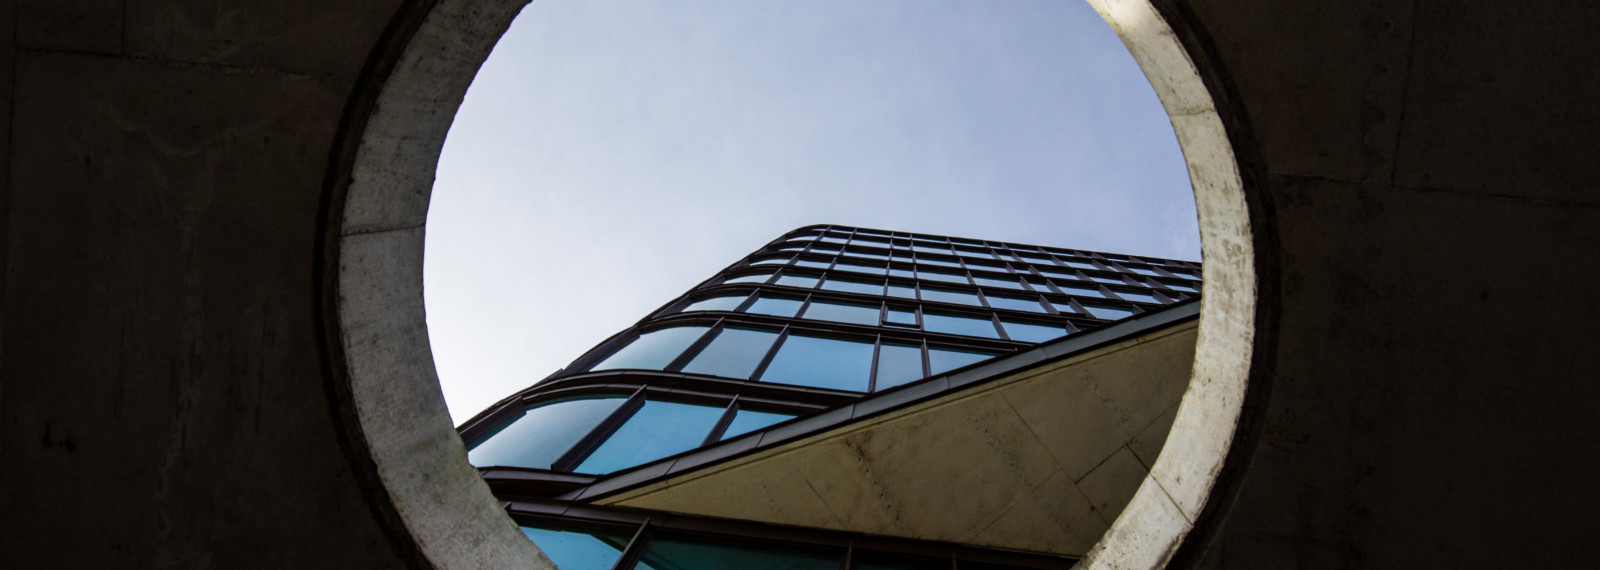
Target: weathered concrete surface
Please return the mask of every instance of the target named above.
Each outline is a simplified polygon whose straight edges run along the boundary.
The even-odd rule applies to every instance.
[[[1067,555],[1086,554],[1132,497],[1150,469],[1131,449],[1134,441],[1159,449],[1172,413],[1188,383],[1198,324],[1192,322],[1101,349],[739,459],[692,472],[598,501],[602,503],[783,524],[801,524],[875,534],[973,544]]]
[[[1600,464],[1592,421],[1600,357],[1585,341],[1600,337],[1600,305],[1591,292],[1600,275],[1597,109],[1600,4],[1574,2],[1387,0],[1358,3],[1301,3],[1258,0],[1158,1],[1218,101],[1216,114],[1239,154],[1251,211],[1247,226],[1259,272],[1255,285],[1266,294],[1255,319],[1253,391],[1218,494],[1171,497],[1160,486],[1142,485],[1112,541],[1150,540],[1182,566],[1214,568],[1327,567],[1583,567],[1591,564],[1586,540],[1600,532]],[[14,0],[0,3],[0,63],[5,277],[0,351],[0,567],[395,567],[417,552],[370,460],[345,438],[352,411],[337,394],[349,380],[332,373],[320,314],[330,283],[321,279],[324,184],[343,112],[359,93],[357,76],[401,2]],[[1179,545],[1146,530],[1191,524],[1198,530]],[[1177,113],[1179,132],[1204,132],[1192,114]],[[1206,421],[1179,411],[1176,425]]]

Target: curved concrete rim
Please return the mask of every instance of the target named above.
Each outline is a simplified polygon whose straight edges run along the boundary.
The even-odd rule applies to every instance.
[[[438,156],[455,114],[480,65],[527,0],[442,0],[412,8],[421,22],[390,56],[393,63],[365,120],[348,121],[361,131],[344,134],[356,144],[342,210],[333,212],[336,295],[333,310],[348,386],[350,414],[382,489],[373,493],[404,525],[401,530],[432,565],[441,568],[555,567],[520,533],[470,464],[448,415],[431,356],[423,304],[423,229]],[[1194,370],[1167,444],[1133,500],[1077,568],[1161,568],[1170,560],[1210,500],[1239,424],[1256,335],[1256,257],[1249,212],[1236,157],[1218,110],[1193,61],[1150,0],[1088,0],[1119,34],[1152,83],[1172,121],[1189,168],[1199,214],[1204,264],[1204,289]]]

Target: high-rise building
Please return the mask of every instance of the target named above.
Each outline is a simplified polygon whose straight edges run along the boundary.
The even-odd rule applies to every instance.
[[[1197,308],[1199,265],[1191,262],[951,237],[825,225],[799,228],[757,250],[578,358],[571,365],[469,420],[460,428],[470,459],[527,534],[562,568],[742,569],[749,568],[1055,568],[1074,561],[1125,504],[1159,450],[1189,372]]]

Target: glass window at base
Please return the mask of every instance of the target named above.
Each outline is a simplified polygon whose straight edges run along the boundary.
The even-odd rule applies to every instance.
[[[839,570],[841,555],[835,555],[777,550],[667,538],[659,538],[650,541],[636,569],[661,570]]]
[[[725,408],[649,400],[574,470],[581,473],[605,474],[635,466],[698,447],[702,444],[724,412]]]
[[[796,335],[791,335],[783,343],[761,377],[760,381],[862,392],[867,391],[873,356],[873,344],[834,339]]]
[[[542,528],[523,526],[520,530],[561,570],[611,570],[631,537],[614,534]]]
[[[611,396],[563,400],[527,408],[518,415],[505,421],[497,428],[473,442],[468,449],[469,463],[478,467],[503,466],[549,469],[554,462],[625,401],[625,397]]]

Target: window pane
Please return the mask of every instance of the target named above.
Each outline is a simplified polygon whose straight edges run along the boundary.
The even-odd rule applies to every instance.
[[[739,410],[721,438],[726,440],[743,434],[770,426],[795,417],[793,414],[788,414],[765,412],[760,412],[748,410]]]
[[[840,262],[835,265],[835,270],[844,270],[881,276],[885,273],[885,266],[869,266],[852,263]]]
[[[747,329],[725,328],[710,344],[698,354],[684,367],[683,371],[731,378],[748,379],[777,336],[774,332]]]
[[[1153,295],[1135,292],[1113,291],[1119,296],[1126,300],[1150,303],[1161,303]]]
[[[467,447],[469,463],[479,467],[506,466],[547,469],[583,437],[627,399],[620,396],[605,396],[557,401],[523,409],[521,414],[505,422]]]
[[[1028,311],[1040,313],[1048,312],[1046,310],[1037,299],[1029,299],[1006,297],[991,295],[985,295],[986,298],[991,306],[995,308]]]
[[[1199,288],[1186,284],[1176,284],[1163,282],[1162,284],[1172,289],[1181,291],[1192,292],[1199,292]]]
[[[883,283],[871,283],[852,281],[848,281],[830,278],[824,281],[821,288],[826,290],[861,293],[875,295],[883,295]]]
[[[725,280],[724,283],[764,283],[771,277],[771,273],[760,273],[762,274],[749,275],[737,277]]]
[[[1122,279],[1118,278],[1090,275],[1089,278],[1095,281],[1105,283],[1122,285],[1127,283]]]
[[[1127,309],[1084,304],[1084,308],[1090,312],[1094,317],[1109,320],[1118,320],[1135,314],[1132,310]]]
[[[1024,342],[1043,342],[1064,336],[1068,333],[1063,326],[1050,326],[1002,321],[1002,325],[1012,340]]]
[[[765,297],[759,297],[745,312],[750,313],[786,317],[793,317],[803,303],[801,300],[793,299]]]
[[[1083,261],[1075,261],[1069,259],[1067,260],[1061,261],[1069,266],[1078,268],[1079,269],[1087,269],[1091,271],[1098,271],[1101,269],[1094,264]]]
[[[778,278],[775,283],[779,285],[809,289],[816,285],[818,278],[809,276],[786,274]]]
[[[739,295],[733,296],[716,297],[695,302],[683,309],[683,312],[698,311],[731,311],[738,307],[749,295]]]
[[[917,262],[921,264],[955,268],[959,269],[962,267],[960,264],[952,261],[924,258],[918,258]]]
[[[1051,304],[1061,313],[1071,315],[1083,315],[1069,303],[1061,301],[1052,301]]]
[[[881,345],[879,354],[877,375],[875,389],[882,390],[924,378],[921,347],[913,345],[885,344]]]
[[[887,290],[887,294],[891,296],[910,299],[914,299],[917,297],[915,289],[911,287],[900,286],[896,285],[888,285]]]
[[[560,570],[610,570],[628,543],[631,537],[614,534],[559,530],[524,526],[520,528]]]
[[[1003,280],[991,278],[974,276],[973,279],[978,285],[996,287],[1001,287],[1021,290],[1023,287],[1017,280]]]
[[[832,262],[830,261],[820,261],[805,259],[794,262],[798,266],[825,269],[831,266]]]
[[[1152,269],[1137,267],[1130,267],[1129,269],[1133,272],[1148,276],[1160,277],[1162,275]]]
[[[817,337],[789,335],[761,377],[761,381],[865,392],[867,388],[874,344]]]
[[[724,407],[696,405],[647,400],[643,406],[576,468],[576,473],[605,474],[642,464],[700,446],[724,412]]]
[[[929,301],[934,301],[956,303],[964,304],[974,306],[981,306],[981,303],[975,294],[955,291],[925,288],[922,291],[922,299]]]
[[[958,316],[924,313],[923,318],[924,328],[929,331],[970,336],[975,336],[991,338],[1000,338],[991,320]]]
[[[723,545],[666,538],[657,538],[651,540],[642,557],[638,569],[646,570],[839,570],[841,555],[828,555],[757,548],[746,546]]]
[[[954,283],[965,284],[970,284],[965,275],[960,275],[948,273],[925,271],[919,270],[918,274],[921,279]]]
[[[626,369],[639,369],[662,370],[707,331],[708,327],[677,327],[645,333],[631,343],[591,368],[591,370]]]
[[[880,307],[876,306],[822,302],[813,301],[806,310],[803,317],[809,319],[851,323],[876,326],[880,321]]]
[[[991,354],[934,348],[929,348],[929,362],[932,374],[937,374],[988,359],[995,356]]]
[[[906,278],[914,278],[915,275],[914,271],[903,269],[891,268],[888,272],[890,276]]]
[[[914,327],[917,326],[917,320],[914,312],[910,311],[889,309],[885,318],[885,323],[890,324]]]
[[[1065,294],[1084,296],[1090,296],[1100,298],[1106,297],[1099,289],[1081,285],[1076,285],[1057,283],[1057,287],[1061,289]]]

